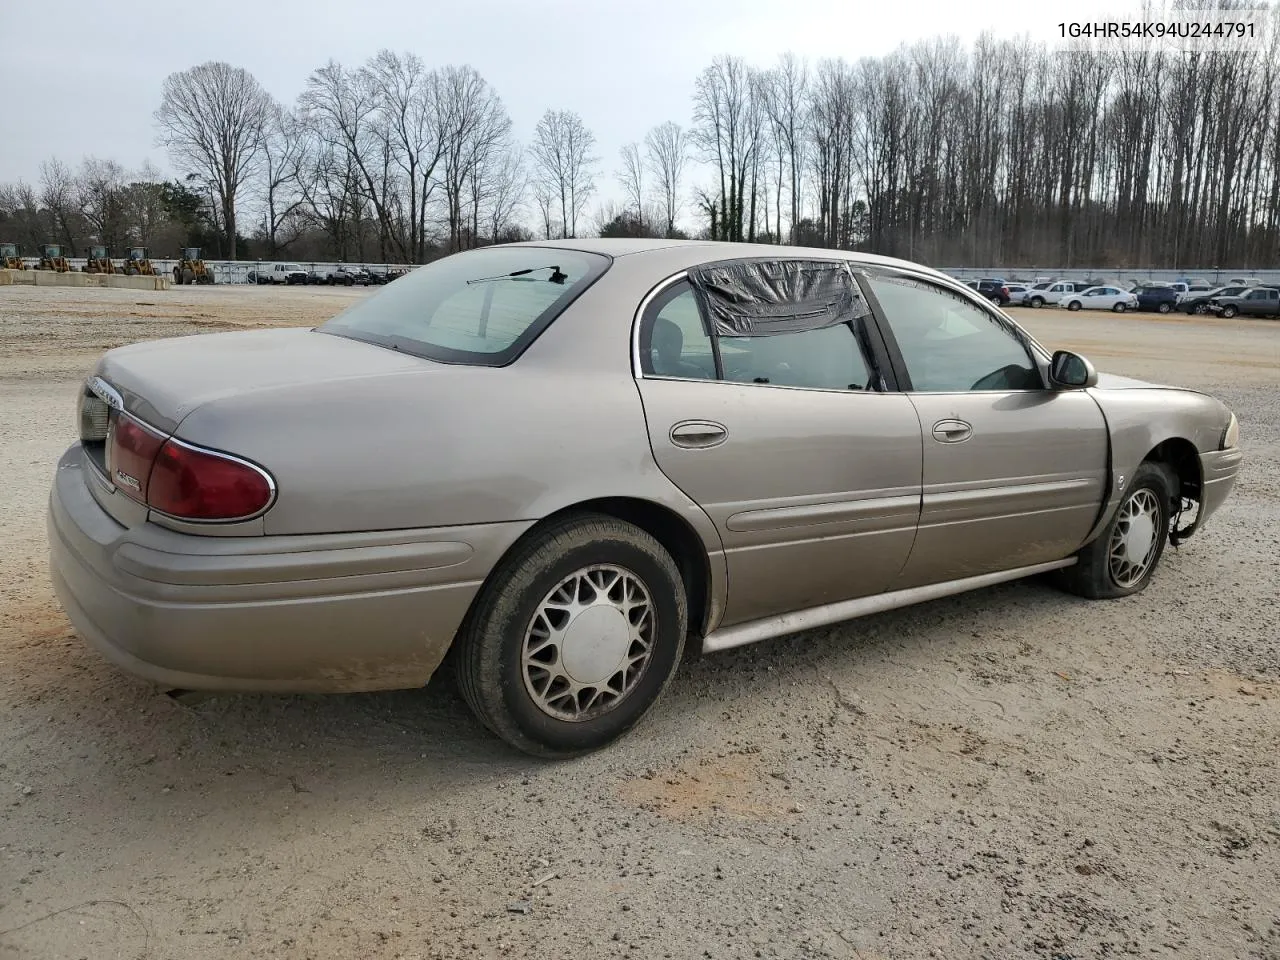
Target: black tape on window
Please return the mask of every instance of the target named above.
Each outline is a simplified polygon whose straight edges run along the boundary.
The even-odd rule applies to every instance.
[[[722,336],[739,337],[765,336],[813,330],[848,322],[870,314],[847,265],[838,262],[791,260],[743,260],[703,264],[688,271],[689,282],[717,333]]]

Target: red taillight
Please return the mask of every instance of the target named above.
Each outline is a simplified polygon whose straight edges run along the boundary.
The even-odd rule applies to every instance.
[[[151,508],[176,518],[200,521],[223,521],[249,518],[260,513],[269,506],[274,496],[273,482],[263,470],[245,461],[223,454],[196,449],[184,443],[169,439],[160,449],[154,463],[147,488],[147,503]]]
[[[111,480],[117,489],[129,497],[143,503],[147,503],[148,485],[153,463],[165,440],[163,436],[156,433],[128,415],[115,416],[110,428],[106,454],[106,465]]]
[[[270,505],[275,494],[273,481],[264,470],[248,462],[226,454],[201,449],[163,435],[125,413],[118,413],[111,417],[106,454],[107,473],[118,491],[150,508],[175,518],[196,521],[230,521],[246,519],[258,515]]]

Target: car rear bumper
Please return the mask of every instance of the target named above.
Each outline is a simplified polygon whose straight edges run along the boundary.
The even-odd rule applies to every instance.
[[[1242,450],[1235,448],[1205,453],[1200,455],[1202,484],[1200,512],[1197,522],[1197,528],[1224,503],[1234,486],[1243,458]]]
[[[150,524],[124,528],[99,506],[86,487],[80,447],[76,444],[60,461],[50,498],[48,517],[51,573],[56,594],[77,631],[93,647],[124,670],[172,689],[333,692],[417,687],[425,684],[442,660],[486,575],[529,522],[373,533],[276,537],[225,537],[178,534]]]

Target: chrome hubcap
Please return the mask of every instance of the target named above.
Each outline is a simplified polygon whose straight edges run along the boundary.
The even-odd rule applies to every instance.
[[[1150,568],[1160,543],[1161,527],[1161,512],[1156,495],[1147,487],[1134,492],[1122,505],[1109,547],[1109,567],[1112,580],[1122,588],[1131,587],[1142,579]]]
[[[547,594],[538,607],[523,639],[522,674],[526,691],[543,712],[559,720],[578,721],[591,720],[615,708],[635,687],[650,662],[656,623],[652,600],[644,583],[632,572],[613,565],[595,565],[572,573]]]

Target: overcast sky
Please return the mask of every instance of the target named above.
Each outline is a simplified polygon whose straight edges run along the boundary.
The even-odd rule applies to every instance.
[[[666,119],[689,123],[694,77],[717,55],[728,52],[765,66],[786,50],[808,58],[883,55],[903,42],[949,33],[969,42],[984,30],[1052,42],[1061,20],[1081,20],[1131,4],[1075,0],[1068,6],[1035,7],[1022,0],[892,0],[522,0],[358,0],[264,0],[253,4],[208,2],[129,5],[95,0],[64,0],[54,3],[25,2],[5,16],[20,27],[0,37],[0,89],[9,93],[0,112],[0,182],[37,178],[40,162],[53,154],[75,166],[87,154],[116,160],[131,169],[149,159],[168,174],[168,158],[154,144],[153,116],[166,75],[208,60],[224,60],[248,70],[279,100],[292,105],[311,72],[331,58],[355,66],[382,48],[415,52],[431,66],[470,63],[496,88],[514,120],[516,136],[525,144],[546,108],[577,110],[597,137],[602,198],[616,198],[613,176],[620,147]]]

